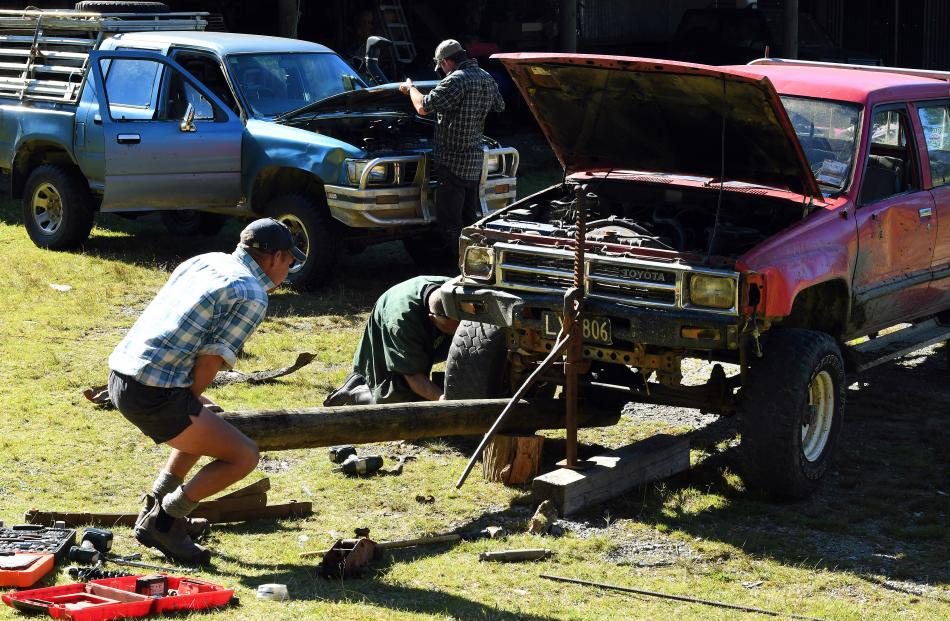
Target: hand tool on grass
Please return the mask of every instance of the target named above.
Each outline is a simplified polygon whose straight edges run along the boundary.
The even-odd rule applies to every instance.
[[[68,558],[79,563],[90,564],[100,564],[106,562],[122,565],[171,573],[193,573],[197,570],[191,568],[167,567],[140,562],[141,555],[120,556],[111,554],[113,539],[113,533],[107,529],[87,528],[84,532],[79,546],[72,546],[68,553]]]
[[[635,588],[563,577],[554,575],[540,574],[541,578],[550,580],[625,592],[671,600],[707,605],[717,607],[761,614],[770,616],[783,617],[808,621],[828,621],[821,618],[779,612],[748,606],[744,606],[686,596],[682,596]]]

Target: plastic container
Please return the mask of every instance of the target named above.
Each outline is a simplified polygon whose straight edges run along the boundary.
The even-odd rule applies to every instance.
[[[256,595],[257,599],[277,601],[283,601],[289,599],[289,594],[286,584],[271,583],[263,584],[258,586]]]
[[[193,577],[179,577],[167,575],[167,588],[177,594],[152,599],[155,604],[152,613],[157,614],[168,611],[181,610],[199,610],[228,604],[235,591],[213,583]],[[136,587],[136,581],[143,576],[129,576],[117,578],[95,580],[90,583],[100,584],[127,591],[134,591]]]
[[[0,586],[29,587],[33,585],[54,568],[55,556],[51,553],[19,553],[14,555],[0,556]]]

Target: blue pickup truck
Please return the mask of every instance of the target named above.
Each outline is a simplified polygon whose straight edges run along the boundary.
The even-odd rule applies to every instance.
[[[168,229],[175,234],[216,232],[228,216],[249,218],[267,214],[289,225],[308,260],[293,266],[289,281],[299,288],[315,288],[332,271],[335,259],[344,251],[398,238],[419,262],[434,259],[426,236],[434,219],[434,182],[430,177],[431,121],[416,115],[395,84],[369,87],[337,54],[322,45],[293,39],[204,31],[202,13],[92,14],[69,11],[0,11],[0,169],[10,174],[13,197],[22,198],[26,230],[36,245],[58,250],[78,247],[88,238],[96,211],[131,215],[159,211]],[[507,205],[514,197],[518,152],[486,138],[480,195],[482,216]]]

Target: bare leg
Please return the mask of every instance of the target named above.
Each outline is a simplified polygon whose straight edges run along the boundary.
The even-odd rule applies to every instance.
[[[183,481],[202,455],[196,455],[182,452],[182,451],[172,448],[171,452],[164,470],[182,480]]]
[[[176,452],[180,454],[177,458],[185,462],[192,459],[191,466],[196,462],[199,456],[209,456],[215,459],[201,468],[194,477],[183,486],[186,495],[190,500],[197,502],[214,494],[242,479],[255,468],[259,460],[259,453],[256,444],[246,436],[207,408],[203,408],[199,416],[190,417],[193,424],[177,436],[166,443],[175,450],[170,458],[169,463],[176,459]]]

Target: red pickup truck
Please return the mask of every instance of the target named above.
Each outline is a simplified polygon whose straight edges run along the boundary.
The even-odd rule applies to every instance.
[[[840,432],[849,375],[950,337],[950,73],[764,59],[740,66],[718,67],[639,58],[546,54],[498,55],[510,71],[565,169],[565,182],[523,199],[465,229],[460,242],[461,276],[443,286],[449,313],[463,320],[447,364],[446,395],[451,398],[497,396],[518,386],[552,347],[557,336],[564,293],[572,282],[577,210],[586,213],[583,398],[665,403],[738,416],[748,482],[782,496],[808,496],[829,467]],[[717,361],[705,386],[683,386],[681,364],[687,358]],[[564,380],[557,371],[544,378],[553,386]]]

